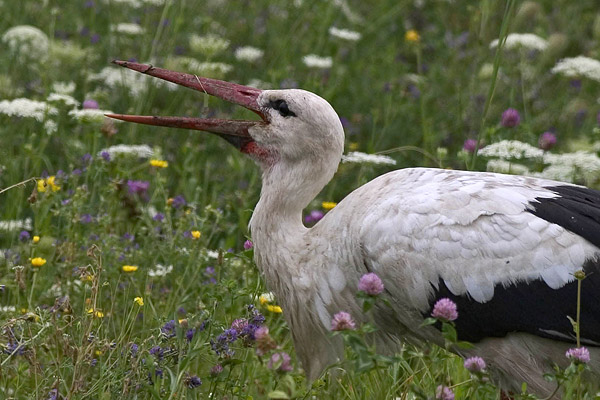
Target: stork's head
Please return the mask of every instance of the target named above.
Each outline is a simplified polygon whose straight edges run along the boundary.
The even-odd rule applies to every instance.
[[[130,115],[108,114],[109,117],[132,122],[154,125],[201,130],[217,134],[243,152],[250,155],[265,169],[271,169],[278,166],[307,165],[333,165],[333,171],[323,171],[329,180],[339,161],[343,151],[344,133],[338,116],[328,102],[313,93],[299,89],[281,90],[261,90],[233,83],[171,71],[142,64],[114,60],[116,64],[209,94],[243,106],[262,117],[260,121],[209,119],[181,117],[134,116]]]

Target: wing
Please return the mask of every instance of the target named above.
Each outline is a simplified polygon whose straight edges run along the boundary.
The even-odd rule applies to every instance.
[[[503,336],[510,332],[520,331],[560,340],[574,341],[573,328],[567,316],[575,318],[577,293],[576,271],[584,269],[587,275],[582,284],[582,337],[587,344],[600,345],[600,266],[597,260],[600,243],[600,192],[581,187],[527,177],[496,174],[426,169],[410,169],[384,175],[359,189],[364,212],[357,215],[365,267],[381,276],[388,292],[394,298],[411,305],[426,317],[437,299],[447,297],[458,303],[459,315],[455,325],[462,340],[477,341],[490,336]]]

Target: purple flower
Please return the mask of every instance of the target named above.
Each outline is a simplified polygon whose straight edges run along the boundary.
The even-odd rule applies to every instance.
[[[247,250],[252,249],[253,247],[253,242],[249,240],[246,240],[243,245],[244,249]]]
[[[486,368],[486,364],[484,360],[480,357],[474,356],[476,357],[472,357],[465,359],[464,364],[465,369],[473,373],[479,373],[483,372]]]
[[[91,360],[90,365],[91,367],[95,367],[98,361],[95,357],[94,359]]]
[[[159,346],[154,346],[149,350],[149,354],[153,355],[154,356],[159,360],[163,360],[162,359],[164,355],[164,349],[163,349]]]
[[[109,162],[111,161],[111,157],[109,152],[105,151],[102,151],[101,153],[101,157],[102,157],[104,161]]]
[[[153,218],[154,221],[162,222],[163,221],[165,217],[163,213],[158,212],[158,213],[155,214]]]
[[[431,315],[435,318],[447,321],[455,321],[458,317],[457,307],[455,303],[451,300],[447,298],[442,298],[436,302],[433,308]]]
[[[139,350],[139,346],[137,344],[133,343],[132,343],[130,347],[130,353],[132,358],[134,358],[136,357]]]
[[[178,195],[172,199],[172,203],[171,204],[173,208],[178,209],[185,206],[187,203],[185,199],[182,195]]]
[[[248,326],[248,320],[244,318],[240,318],[233,321],[231,325],[231,328],[236,330],[237,334],[241,334],[244,329]]]
[[[127,184],[129,191],[129,193],[134,194],[138,194],[142,195],[146,193],[149,187],[149,183],[148,181],[136,180],[129,180],[128,179]]]
[[[565,354],[567,358],[576,363],[581,363],[585,364],[589,362],[590,360],[590,355],[588,349],[585,347],[579,347],[577,348],[572,348],[568,350]]]
[[[556,144],[557,140],[556,136],[554,133],[547,131],[549,132],[544,132],[540,137],[538,143],[539,147],[544,150],[550,150]]]
[[[19,240],[24,241],[28,241],[30,238],[30,233],[27,231],[24,230],[20,232],[19,236]]]
[[[289,355],[285,352],[279,352],[273,354],[270,359],[268,363],[268,368],[276,370],[280,372],[289,372],[293,370],[291,363],[291,359]]]
[[[72,175],[76,176],[80,176],[82,173],[81,169],[77,168],[72,171]]]
[[[466,139],[463,145],[463,150],[468,151],[466,152],[472,153],[476,150],[477,146],[477,140],[473,139]]]
[[[85,99],[82,105],[83,109],[99,109],[99,105],[96,100],[90,99]]]
[[[369,273],[363,275],[360,279],[358,285],[358,289],[363,292],[369,295],[374,296],[378,295],[383,292],[384,288],[384,284],[378,276],[377,274],[373,273]]]
[[[125,233],[122,237],[123,240],[125,241],[129,241],[131,242],[135,240],[135,236],[134,235],[129,233]]]
[[[213,366],[210,371],[210,375],[214,377],[215,376],[219,375],[223,370],[223,367],[219,364],[217,364]]]
[[[93,44],[95,44],[99,42],[100,40],[100,35],[96,33],[90,37],[90,42]]]
[[[58,389],[55,388],[51,390],[50,391],[46,400],[57,400],[58,398]]]
[[[194,329],[188,329],[186,332],[185,336],[187,341],[190,342],[191,342],[196,332],[196,330]]]
[[[520,117],[519,113],[516,109],[510,108],[509,108],[503,112],[502,115],[501,121],[501,125],[508,128],[512,128],[517,126],[520,122]]]
[[[167,322],[161,327],[161,334],[168,338],[170,338],[176,336],[175,329],[176,331],[176,325],[175,320],[171,320]]]
[[[324,213],[320,210],[313,210],[308,214],[310,215],[305,216],[304,221],[306,223],[315,223],[322,219],[324,215]]]
[[[436,390],[436,394],[435,399],[444,400],[454,400],[454,395],[453,391],[449,388],[445,386],[441,385],[439,385]]]
[[[254,335],[256,340],[259,341],[266,339],[270,337],[269,332],[269,330],[267,326],[260,326],[255,330]]]
[[[184,381],[187,387],[191,389],[193,389],[202,385],[202,381],[201,380],[198,376],[194,375],[192,376],[187,376],[185,380]]]
[[[93,217],[89,214],[83,214],[80,218],[80,223],[84,224],[88,224],[93,222]]]
[[[85,165],[91,162],[92,161],[92,157],[91,154],[87,153],[81,157],[81,163]]]
[[[357,328],[354,321],[349,313],[342,311],[334,315],[332,322],[331,329],[334,331],[353,330]]]

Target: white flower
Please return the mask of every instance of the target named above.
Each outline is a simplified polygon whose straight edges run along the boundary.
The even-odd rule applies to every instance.
[[[130,35],[139,35],[144,33],[144,27],[143,29],[140,25],[133,23],[120,23],[115,25],[111,25],[111,31],[118,33]]]
[[[23,230],[32,231],[32,222],[31,218],[27,218],[23,220],[3,220],[5,221],[0,220],[0,230],[7,231],[12,231]]]
[[[570,77],[586,77],[600,82],[600,61],[590,58],[582,56],[579,56],[574,58],[566,58],[562,59],[552,68],[551,73],[560,74]]]
[[[361,36],[362,35],[358,32],[352,31],[345,29],[339,29],[335,27],[330,27],[329,29],[329,33],[331,36],[350,41],[356,41],[360,40]]]
[[[80,103],[70,95],[57,93],[51,93],[47,98],[48,103],[49,102],[60,102],[72,108],[77,107],[79,107]]]
[[[573,181],[581,179],[587,182],[591,182],[600,177],[600,158],[594,153],[583,151],[578,151],[573,153],[568,153],[556,154],[548,153],[544,154],[544,164],[551,164],[542,172],[542,176],[554,179],[566,181]]]
[[[390,157],[384,155],[368,154],[360,152],[351,152],[346,155],[342,155],[342,162],[346,164],[346,162],[363,164],[368,163],[375,164],[392,165],[396,165],[396,160]]]
[[[155,269],[151,270],[148,271],[148,275],[151,277],[160,277],[165,276],[170,273],[171,273],[173,269],[173,265],[164,266],[160,264],[157,264]]]
[[[51,135],[57,132],[58,127],[57,123],[53,120],[48,120],[44,122],[44,128],[46,132],[47,135]]]
[[[525,166],[521,164],[513,163],[504,160],[498,159],[493,159],[488,161],[487,166],[487,171],[501,173],[505,173],[521,175],[530,175],[529,169]]]
[[[273,292],[265,292],[267,293],[262,293],[259,297],[259,302],[262,304],[269,303],[273,303],[275,300],[275,296]]]
[[[0,306],[0,313],[13,313],[16,311],[16,307],[14,306]]]
[[[105,0],[105,3],[116,3],[121,4],[128,5],[132,7],[137,8],[141,7],[145,5],[161,6],[164,5],[164,4],[166,0]]]
[[[68,115],[80,122],[85,122],[83,123],[92,122],[103,122],[105,117],[106,118],[104,114],[110,114],[113,112],[108,110],[94,109],[85,109],[77,110],[75,109],[68,112]]]
[[[253,62],[263,57],[264,51],[260,49],[250,46],[245,46],[235,49],[234,55],[237,60],[244,61]]]
[[[306,66],[316,68],[326,69],[332,67],[332,57],[322,57],[314,54],[310,54],[303,57],[303,62]]]
[[[265,90],[267,89],[271,89],[272,87],[272,85],[270,83],[262,81],[258,79],[252,79],[245,85],[252,87]]]
[[[192,34],[189,38],[190,47],[192,51],[208,55],[213,55],[221,52],[228,48],[230,44],[230,41],[219,36],[214,34],[200,35]]]
[[[7,44],[11,51],[18,54],[20,58],[26,59],[43,61],[48,56],[49,48],[49,41],[47,35],[39,29],[35,27],[26,25],[20,25],[9,29],[2,35],[2,41]]]
[[[99,157],[104,151],[110,154],[111,158],[122,155],[125,156],[134,156],[140,158],[149,158],[154,155],[154,151],[147,145],[130,145],[120,144],[102,150],[97,153]]]
[[[504,46],[505,49],[514,49],[522,47],[526,49],[542,51],[546,49],[549,43],[544,39],[534,34],[528,33],[521,34],[517,33],[512,33],[507,36]],[[499,40],[497,39],[490,43],[490,48],[494,48],[498,46]]]
[[[491,144],[479,150],[478,154],[482,156],[491,157],[497,157],[503,159],[524,159],[539,158],[544,155],[544,151],[530,145],[529,144],[514,140],[504,140],[499,142]]]
[[[6,100],[0,101],[0,114],[5,114],[10,116],[27,117],[33,118],[39,121],[43,121],[46,115],[57,115],[58,110],[44,102],[32,100],[25,98],[20,98],[12,100]]]
[[[88,79],[93,81],[98,80],[103,81],[105,85],[112,89],[119,87],[126,87],[133,96],[138,96],[146,91],[149,85],[165,86],[170,89],[179,87],[175,84],[157,79],[151,79],[147,76],[127,69],[114,67],[106,67],[98,73],[90,75]]]
[[[57,82],[53,83],[52,88],[55,93],[67,95],[72,95],[75,90],[76,86],[75,82],[69,81],[71,82]]]
[[[219,251],[207,250],[206,255],[210,258],[217,259],[219,255]]]
[[[181,64],[185,66],[188,70],[192,72],[203,76],[207,76],[222,75],[229,72],[234,68],[231,65],[219,62],[200,62],[194,58],[188,57],[179,57],[176,61]]]
[[[575,169],[569,166],[559,165],[550,165],[541,172],[536,172],[531,175],[541,178],[547,179],[564,182],[574,182],[575,174]]]

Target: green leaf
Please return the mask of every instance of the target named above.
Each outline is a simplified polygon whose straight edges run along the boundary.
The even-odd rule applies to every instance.
[[[268,393],[268,398],[271,399],[289,399],[289,396],[284,392],[279,390],[275,390]]]
[[[421,327],[423,327],[435,324],[437,322],[438,322],[436,318],[434,318],[428,317],[430,318],[426,318],[421,325]]]

